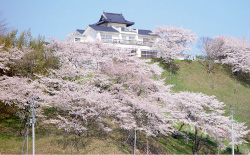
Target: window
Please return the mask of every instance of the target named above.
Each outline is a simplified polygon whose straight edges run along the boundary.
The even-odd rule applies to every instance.
[[[101,39],[112,39],[112,35],[102,34],[101,37]]]
[[[122,26],[115,26],[113,27],[124,29],[124,27]]]
[[[79,42],[80,40],[80,38],[75,38],[75,42]]]
[[[127,40],[127,36],[122,36],[123,41],[124,40]]]
[[[141,51],[141,57],[148,58],[157,58],[157,51],[154,51],[150,50],[152,51]]]
[[[143,38],[143,42],[149,42],[149,38]]]
[[[127,49],[126,50],[131,52],[127,55],[130,56],[136,56],[137,52],[136,53],[137,49]]]
[[[136,38],[131,36],[130,35],[129,40],[134,40]]]
[[[106,43],[108,43],[112,42],[112,35],[102,34],[101,35],[101,40]]]

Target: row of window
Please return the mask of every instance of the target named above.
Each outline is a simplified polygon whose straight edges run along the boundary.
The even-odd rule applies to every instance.
[[[149,50],[150,51],[144,50],[146,51],[141,51],[141,57],[148,58],[157,58],[157,51]],[[136,49],[131,49],[131,54],[130,52],[129,56],[135,56],[136,54]]]
[[[157,58],[157,52],[155,51],[141,51],[141,57],[148,58]]]
[[[112,35],[110,35],[102,34],[101,37],[101,39],[112,39]]]
[[[112,39],[112,35],[102,34],[101,37],[101,39]],[[122,36],[122,39],[125,40],[135,40],[135,37],[131,36]],[[148,38],[143,38],[143,42],[150,42],[150,39]]]
[[[122,36],[122,39],[125,40],[135,40],[135,37],[131,36]],[[101,39],[112,39],[112,35],[110,35],[102,34],[101,37]],[[150,39],[148,38],[143,38],[143,42],[150,42]],[[74,38],[75,43],[76,42],[79,42],[80,40],[80,38]]]
[[[122,36],[122,39],[125,40],[135,40],[135,37],[131,36]]]
[[[79,42],[80,40],[80,38],[75,38],[74,40],[75,42]]]

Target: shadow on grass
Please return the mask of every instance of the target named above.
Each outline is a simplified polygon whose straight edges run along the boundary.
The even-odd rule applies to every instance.
[[[225,71],[229,76],[231,78],[237,81],[242,85],[248,88],[250,88],[250,73],[236,72],[233,73],[231,69],[231,66],[227,65],[223,65],[223,68]]]
[[[160,65],[163,69],[168,71],[169,72],[170,72],[175,75],[177,74],[180,67],[178,63],[175,61],[167,62],[163,59],[161,58],[156,58],[152,59],[153,64],[155,62],[159,62]],[[190,63],[189,61],[188,63]]]

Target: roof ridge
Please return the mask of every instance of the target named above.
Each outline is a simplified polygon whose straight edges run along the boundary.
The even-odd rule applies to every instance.
[[[145,30],[147,29],[137,29],[140,30]],[[153,30],[146,30],[148,31],[152,31]]]
[[[118,31],[112,27],[108,27],[96,25],[90,25],[88,26],[94,29],[94,30],[101,31],[115,32],[118,33],[116,32],[120,32]]]
[[[105,13],[108,14],[113,14],[118,15],[122,15],[122,13],[118,14],[120,13],[115,13],[107,12],[103,12],[104,15]]]

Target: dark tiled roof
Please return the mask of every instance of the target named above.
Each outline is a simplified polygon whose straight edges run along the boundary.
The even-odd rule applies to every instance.
[[[153,32],[150,30],[144,30],[138,29],[138,34],[143,35],[150,35],[152,34],[149,34]]]
[[[89,25],[91,28],[97,31],[103,31],[110,32],[114,32],[118,33],[120,32],[111,27],[100,26],[96,25]]]
[[[97,25],[99,25],[105,23],[110,23],[108,22],[115,23],[119,23],[126,24],[128,26],[134,25],[134,22],[127,21],[122,14],[108,13],[104,12],[100,19],[96,24]]]
[[[80,33],[81,34],[82,34],[86,31],[85,30],[77,29],[76,31]]]

